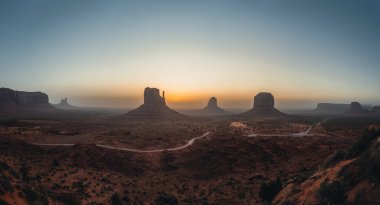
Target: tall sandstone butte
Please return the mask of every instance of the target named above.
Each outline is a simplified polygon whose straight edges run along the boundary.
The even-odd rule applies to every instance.
[[[274,107],[275,106],[275,102],[274,97],[271,93],[267,92],[261,92],[255,96],[254,99],[254,104],[252,109],[242,114],[255,117],[284,117],[285,115]]]
[[[208,102],[207,106],[201,110],[202,113],[207,114],[222,114],[226,112],[218,106],[217,99],[216,97],[211,97]]]
[[[152,88],[148,87],[144,89],[144,104],[139,107],[136,109],[131,111],[124,115],[125,117],[134,118],[144,118],[151,119],[149,118],[156,119],[156,118],[163,119],[171,119],[184,118],[185,116],[173,110],[166,105],[166,103],[165,99],[164,92],[162,98],[160,95],[160,90],[156,88]]]

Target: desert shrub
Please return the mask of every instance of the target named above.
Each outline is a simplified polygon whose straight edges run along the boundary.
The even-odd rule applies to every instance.
[[[176,197],[169,195],[165,193],[160,193],[155,199],[155,203],[158,205],[177,205],[178,203],[178,201]]]
[[[6,201],[0,198],[0,205],[8,205],[10,204]]]
[[[380,134],[380,131],[378,130],[366,130],[362,136],[360,140],[359,140],[352,146],[348,152],[348,158],[354,158],[358,156],[366,150],[371,146],[373,140],[377,138]]]
[[[174,166],[173,163],[174,162],[176,158],[173,154],[168,152],[164,152],[161,157],[160,160],[162,170],[167,171],[173,171],[178,169],[178,167]]]
[[[278,192],[281,191],[282,187],[282,185],[279,179],[275,179],[277,180],[270,181],[269,183],[264,183],[261,185],[259,195],[262,200],[262,201],[267,202],[271,202]]]
[[[54,196],[54,199],[60,202],[65,205],[80,205],[81,203],[80,199],[74,194],[68,193],[60,193],[62,194],[58,194]]]
[[[24,163],[22,163],[20,168],[19,172],[21,176],[22,180],[27,181],[29,181],[30,177],[29,179],[29,167]]]
[[[125,202],[125,204],[130,204],[131,202],[130,197],[129,199],[128,195],[124,195],[122,199],[123,202]]]
[[[4,170],[8,170],[9,168],[8,164],[6,162],[0,161],[0,168]]]
[[[341,174],[342,177],[343,175],[343,180],[351,187],[355,185],[360,181],[366,179],[367,179],[372,182],[379,183],[380,181],[380,144],[376,144],[366,151],[356,160],[349,166],[344,169],[342,169]]]
[[[287,200],[283,201],[280,205],[294,205],[295,203],[294,202],[289,200]]]
[[[326,168],[334,165],[340,161],[345,159],[347,157],[347,153],[341,150],[337,150],[339,151],[336,151],[329,156],[328,157],[325,161],[322,166]]]
[[[330,182],[323,182],[320,187],[318,191],[318,195],[319,205],[344,205],[346,200],[346,187],[339,181],[334,181]]]
[[[58,167],[60,164],[58,160],[54,159],[52,161],[52,166],[54,167]]]
[[[114,205],[122,205],[122,203],[118,194],[116,193],[114,193],[111,197],[111,204]]]
[[[8,177],[4,175],[3,176],[0,172],[0,176],[2,177],[0,180],[0,194],[5,194],[7,192],[13,192],[13,188]]]
[[[28,187],[26,187],[22,190],[25,196],[28,203],[28,204],[33,205],[48,205],[48,200],[46,196],[44,194],[34,190]]]

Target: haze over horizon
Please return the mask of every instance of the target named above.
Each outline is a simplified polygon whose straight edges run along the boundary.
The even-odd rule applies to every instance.
[[[142,103],[144,87],[156,87],[166,92],[168,104],[176,108],[199,108],[206,105],[208,98],[216,96],[221,107],[238,108],[251,108],[254,95],[261,91],[272,92],[276,99],[276,107],[282,109],[313,108],[319,102],[349,103],[353,101],[375,105],[380,104],[380,68],[380,2],[370,1],[331,0],[313,1],[290,0],[284,1],[194,1],[188,2],[171,0],[155,1],[49,1],[45,0],[31,1],[6,1],[0,1],[0,86],[18,90],[41,91],[48,94],[52,103],[58,103],[59,99],[67,97],[73,104],[85,106],[135,107]]]

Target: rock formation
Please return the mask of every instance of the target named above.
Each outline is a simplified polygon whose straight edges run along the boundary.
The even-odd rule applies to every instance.
[[[374,106],[372,110],[372,111],[376,113],[380,113],[380,106]]]
[[[353,102],[350,104],[350,108],[349,110],[345,112],[345,114],[352,115],[366,115],[370,113],[368,110],[363,109],[362,105],[358,102]]]
[[[317,108],[314,110],[317,112],[329,114],[336,114],[345,112],[349,110],[350,108],[350,104],[343,104],[325,103],[318,103]]]
[[[275,102],[274,98],[272,94],[267,92],[261,92],[255,96],[254,99],[254,104],[252,109],[242,114],[247,115],[261,117],[283,117],[286,115],[278,111],[275,107],[274,108]]]
[[[210,115],[217,114],[221,114],[225,113],[225,111],[219,107],[218,107],[217,103],[217,99],[215,97],[211,97],[208,102],[207,106],[204,109],[200,110],[201,113],[206,114],[212,114]]]
[[[139,107],[136,109],[131,111],[124,115],[123,116],[125,117],[155,119],[162,119],[160,118],[167,119],[174,119],[181,118],[185,117],[185,116],[169,108],[166,104],[165,98],[165,94],[163,91],[163,95],[161,98],[159,89],[155,88],[151,88],[147,87],[144,91],[144,104]]]
[[[0,88],[0,117],[9,116],[19,116],[29,114],[39,114],[49,112],[56,109],[49,103],[48,95],[44,93],[40,92],[33,92],[15,91],[11,89],[7,88]]]
[[[54,104],[55,107],[61,109],[77,109],[77,107],[76,106],[72,106],[72,105],[68,103],[68,99],[66,98],[62,99],[61,99],[60,103],[56,104]]]
[[[358,102],[352,102],[350,105],[350,110],[353,111],[361,111],[362,109],[362,107],[360,103]]]
[[[317,107],[314,111],[320,114],[341,114],[347,112],[351,109],[351,104],[344,104],[326,103],[318,103]],[[371,110],[371,105],[361,105],[362,109],[365,110]]]

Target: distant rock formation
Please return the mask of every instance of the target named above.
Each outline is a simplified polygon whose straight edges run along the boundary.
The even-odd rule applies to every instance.
[[[362,105],[358,102],[353,102],[350,104],[350,108],[349,110],[345,112],[345,114],[352,115],[365,115],[370,114],[370,111],[363,109]]]
[[[208,102],[207,106],[201,110],[199,111],[203,114],[207,114],[214,115],[226,113],[226,111],[225,111],[219,107],[218,106],[216,97],[211,97]]]
[[[327,113],[336,114],[345,112],[349,110],[350,108],[350,104],[343,104],[325,103],[318,103],[317,108],[316,107],[315,111],[323,113]]]
[[[274,109],[274,98],[272,94],[270,93],[264,92],[262,92],[260,93],[254,97],[254,108],[259,109]]]
[[[60,103],[56,104],[54,104],[55,107],[61,109],[75,109],[79,108],[68,103],[68,99],[66,98],[63,99],[61,99]]]
[[[19,116],[45,113],[56,110],[49,102],[49,99],[47,94],[40,92],[35,92],[15,91],[11,89],[7,88],[0,88],[0,117],[9,116]]]
[[[161,98],[159,89],[155,88],[151,88],[147,87],[144,91],[144,104],[139,107],[136,109],[129,112],[122,116],[121,117],[135,118],[152,119],[171,119],[184,118],[185,116],[169,108],[166,104],[165,98],[165,94],[163,91],[163,95]]]
[[[274,98],[272,94],[267,92],[261,92],[255,96],[254,99],[254,104],[252,109],[242,114],[247,115],[261,117],[283,117],[286,115],[274,108],[275,102]]]
[[[326,103],[318,103],[317,107],[314,111],[321,114],[341,114],[347,112],[351,109],[351,104],[344,104]],[[361,105],[362,109],[365,110],[371,110],[371,105]]]
[[[360,103],[358,102],[352,102],[350,105],[350,110],[353,111],[362,111],[362,107]]]
[[[380,113],[380,106],[374,106],[372,110],[373,112],[377,112]]]

